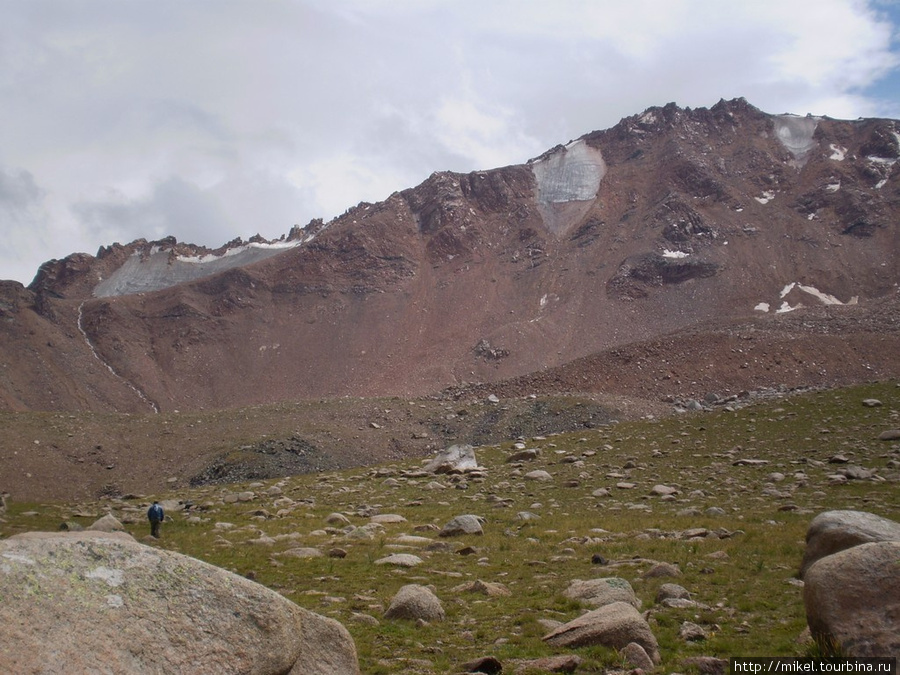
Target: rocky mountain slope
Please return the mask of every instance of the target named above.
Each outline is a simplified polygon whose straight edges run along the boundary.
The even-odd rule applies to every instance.
[[[162,411],[226,408],[316,397],[420,395],[454,387],[527,380],[529,386],[657,396],[692,390],[730,390],[776,382],[828,384],[894,376],[900,371],[898,320],[900,122],[769,115],[738,99],[695,110],[669,105],[626,118],[609,130],[593,132],[522,165],[464,174],[442,172],[377,204],[361,204],[329,223],[314,222],[276,242],[234,242],[214,252],[168,240],[103,247],[96,257],[80,254],[45,264],[29,287],[5,281],[0,288],[0,406],[9,410]]]

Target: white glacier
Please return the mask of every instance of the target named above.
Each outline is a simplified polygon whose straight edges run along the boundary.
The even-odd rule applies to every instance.
[[[590,147],[583,139],[569,144],[568,146],[532,163],[531,168],[537,184],[537,201],[542,204],[549,204],[591,200],[595,198],[601,181],[606,173],[607,168],[600,150]]]
[[[600,184],[607,171],[607,167],[600,150],[590,146],[582,139],[555,150],[529,163],[536,182],[535,195],[539,210],[548,229],[557,234],[565,231],[585,216],[597,195]]]
[[[246,265],[271,257],[305,242],[305,239],[271,243],[250,243],[226,250],[222,255],[190,256],[171,256],[171,250],[152,247],[149,254],[136,251],[113,274],[99,282],[92,292],[95,297],[107,297],[154,291],[191,281],[229,269]]]
[[[798,165],[804,165],[809,154],[818,144],[814,137],[814,133],[818,125],[819,118],[811,116],[802,117],[794,115],[776,115],[773,119],[776,137],[793,156]]]

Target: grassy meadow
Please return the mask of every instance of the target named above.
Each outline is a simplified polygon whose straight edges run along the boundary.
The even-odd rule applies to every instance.
[[[587,609],[562,594],[573,580],[618,576],[632,584],[660,644],[662,662],[657,672],[688,672],[681,659],[691,656],[803,656],[813,648],[801,639],[806,623],[797,574],[809,521],[822,510],[855,508],[900,521],[900,443],[877,440],[883,430],[900,427],[900,385],[891,381],[847,389],[798,394],[739,409],[680,414],[662,419],[627,422],[572,433],[517,439],[475,449],[483,476],[422,475],[420,460],[258,482],[182,489],[152,497],[192,502],[188,511],[171,510],[156,546],[180,552],[250,577],[308,609],[341,621],[355,639],[362,673],[457,673],[462,663],[481,656],[495,655],[511,673],[513,661],[560,653],[540,640],[549,631],[547,621],[569,621]],[[62,522],[87,524],[109,511],[137,538],[146,538],[148,498],[106,499],[75,504],[10,504],[1,536],[32,530],[57,530]],[[444,605],[446,621],[422,625],[382,617],[396,590],[409,583],[430,585]],[[578,672],[593,673],[623,666],[619,654],[602,646],[574,650],[583,660]],[[439,528],[460,513],[484,517],[484,536],[438,537]],[[332,513],[341,513],[357,528],[367,525],[373,514],[396,514],[406,520],[371,528],[370,538],[358,538],[326,520]],[[697,606],[679,609],[665,608],[654,601],[663,582],[685,586]],[[829,477],[852,464],[874,471],[874,478],[841,482]],[[395,552],[416,554],[423,563],[409,568],[376,562]],[[460,587],[475,580],[502,584],[510,594],[493,596]],[[517,441],[542,452],[533,462],[507,463]],[[643,578],[655,561],[674,563],[681,571],[678,577]],[[703,626],[707,639],[688,643],[678,636],[685,620]],[[284,553],[299,546],[319,549],[322,557],[300,558]],[[678,489],[671,498],[650,494],[656,484]],[[551,475],[545,482],[526,479],[525,474],[541,468]],[[256,495],[248,501],[231,501],[245,490]],[[880,399],[879,407],[863,406],[863,399]],[[609,561],[606,565],[592,563],[595,553]],[[830,463],[839,454],[847,464]]]

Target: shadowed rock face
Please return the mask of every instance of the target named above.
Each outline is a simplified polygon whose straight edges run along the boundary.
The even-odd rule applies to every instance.
[[[609,281],[607,287],[608,293],[615,297],[646,297],[651,289],[666,284],[679,284],[694,279],[706,278],[715,275],[719,265],[708,261],[680,258],[670,258],[657,254],[643,254],[624,261],[617,272]]]
[[[180,554],[144,546],[125,533],[82,532],[78,533],[31,533],[0,541],[0,619],[4,628],[4,648],[0,654],[0,672],[11,673],[123,672],[298,674],[358,674],[355,644],[341,624],[298,607],[275,592],[246,579]]]
[[[862,326],[877,302],[895,302],[900,271],[899,199],[894,164],[900,158],[899,123],[892,120],[847,121],[767,115],[740,99],[694,110],[671,105],[648,110],[552,150],[525,165],[461,174],[442,172],[377,204],[360,204],[328,224],[313,223],[278,242],[233,242],[212,252],[169,240],[107,246],[95,257],[79,254],[45,264],[30,287],[0,287],[0,407],[7,409],[80,410],[139,412],[228,408],[304,398],[351,396],[417,396],[470,382],[497,383],[552,370],[574,360],[704,326],[725,326],[766,314],[765,326],[781,331],[778,292],[793,281],[845,302],[858,296],[853,321]],[[896,372],[890,343],[869,359],[869,377],[890,377]],[[740,373],[722,369],[717,386],[742,388]],[[796,369],[784,370],[789,385],[812,384]],[[821,305],[812,295],[801,303],[807,308]]]

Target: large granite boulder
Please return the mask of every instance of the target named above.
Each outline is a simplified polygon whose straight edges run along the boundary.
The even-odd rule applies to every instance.
[[[295,675],[360,673],[353,639],[341,624],[303,609],[272,590],[224,570],[180,554],[140,544],[127,534],[86,531],[65,533],[27,533],[0,541],[0,623],[3,627],[0,673],[134,673]]]
[[[625,602],[613,602],[583,615],[557,628],[541,639],[554,647],[565,648],[599,645],[621,650],[633,642],[641,646],[656,664],[661,663],[658,643],[647,622],[634,606]]]
[[[849,656],[860,657],[900,657],[900,540],[862,544],[822,558],[810,565],[804,579],[803,597],[810,631],[815,641],[828,645],[839,645],[842,652]]]
[[[826,556],[864,543],[886,541],[900,541],[900,523],[870,513],[850,510],[836,510],[824,512],[815,517],[809,526],[806,537],[806,548],[801,565],[800,576],[804,578],[807,570],[816,561]]]

